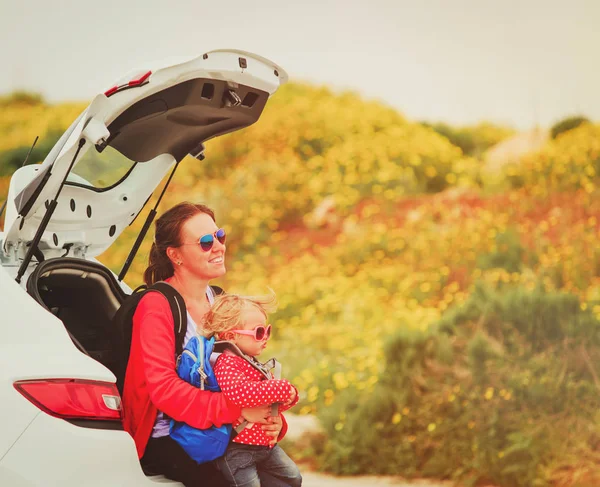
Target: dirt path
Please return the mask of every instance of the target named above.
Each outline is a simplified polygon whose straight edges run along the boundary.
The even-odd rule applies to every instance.
[[[320,473],[307,471],[301,467],[303,478],[303,487],[363,487],[388,485],[398,487],[450,487],[451,483],[425,481],[408,482],[398,477],[368,476],[338,477]],[[316,431],[320,428],[315,416],[299,416],[287,413],[286,418],[289,428],[286,438],[292,441],[308,431]]]
[[[356,487],[383,486],[385,485],[399,487],[450,487],[451,483],[433,483],[429,481],[417,481],[409,483],[402,479],[391,477],[370,476],[348,477],[337,477],[311,472],[302,471],[303,481],[303,487]]]

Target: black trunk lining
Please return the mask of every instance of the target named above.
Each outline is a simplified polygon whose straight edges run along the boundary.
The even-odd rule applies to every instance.
[[[39,266],[29,279],[27,286],[28,291],[36,300],[60,319],[77,347],[115,373],[117,369],[117,363],[115,355],[116,341],[112,320],[126,294],[121,290],[112,273],[99,264],[91,263],[75,259],[49,259]]]

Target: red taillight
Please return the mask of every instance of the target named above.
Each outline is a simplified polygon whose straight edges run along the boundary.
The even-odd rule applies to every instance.
[[[128,84],[130,86],[134,86],[141,85],[152,73],[152,71],[147,71],[147,72],[138,77],[138,78],[130,80]]]
[[[64,419],[111,420],[121,420],[121,400],[115,384],[106,382],[75,379],[46,379],[44,380],[28,380],[15,382],[14,386],[20,393],[41,410],[53,416]]]

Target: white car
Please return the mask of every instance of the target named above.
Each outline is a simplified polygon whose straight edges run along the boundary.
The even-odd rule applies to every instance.
[[[131,289],[96,259],[141,212],[160,182],[188,153],[202,161],[205,140],[249,126],[259,118],[268,99],[287,78],[285,71],[270,61],[248,52],[218,49],[184,63],[163,67],[151,67],[126,77],[95,99],[73,123],[40,165],[26,165],[12,175],[7,202],[5,226],[0,235],[0,487],[59,486],[123,486],[182,485],[142,470],[132,438],[122,429],[120,397],[116,385],[114,314]]]

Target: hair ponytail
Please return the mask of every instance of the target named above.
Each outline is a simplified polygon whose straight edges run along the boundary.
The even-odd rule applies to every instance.
[[[156,282],[164,280],[174,275],[174,269],[173,264],[167,255],[166,251],[168,247],[179,247],[181,244],[181,229],[187,220],[199,213],[206,213],[215,221],[214,212],[206,206],[201,204],[195,204],[188,202],[183,202],[173,207],[166,212],[159,218],[155,221],[155,238],[150,250],[148,266],[144,272],[143,278],[146,285],[150,286]]]
[[[149,286],[156,282],[164,280],[174,275],[174,269],[172,264],[166,253],[166,249],[161,252],[156,243],[153,243],[150,250],[148,266],[144,273],[144,282]]]

